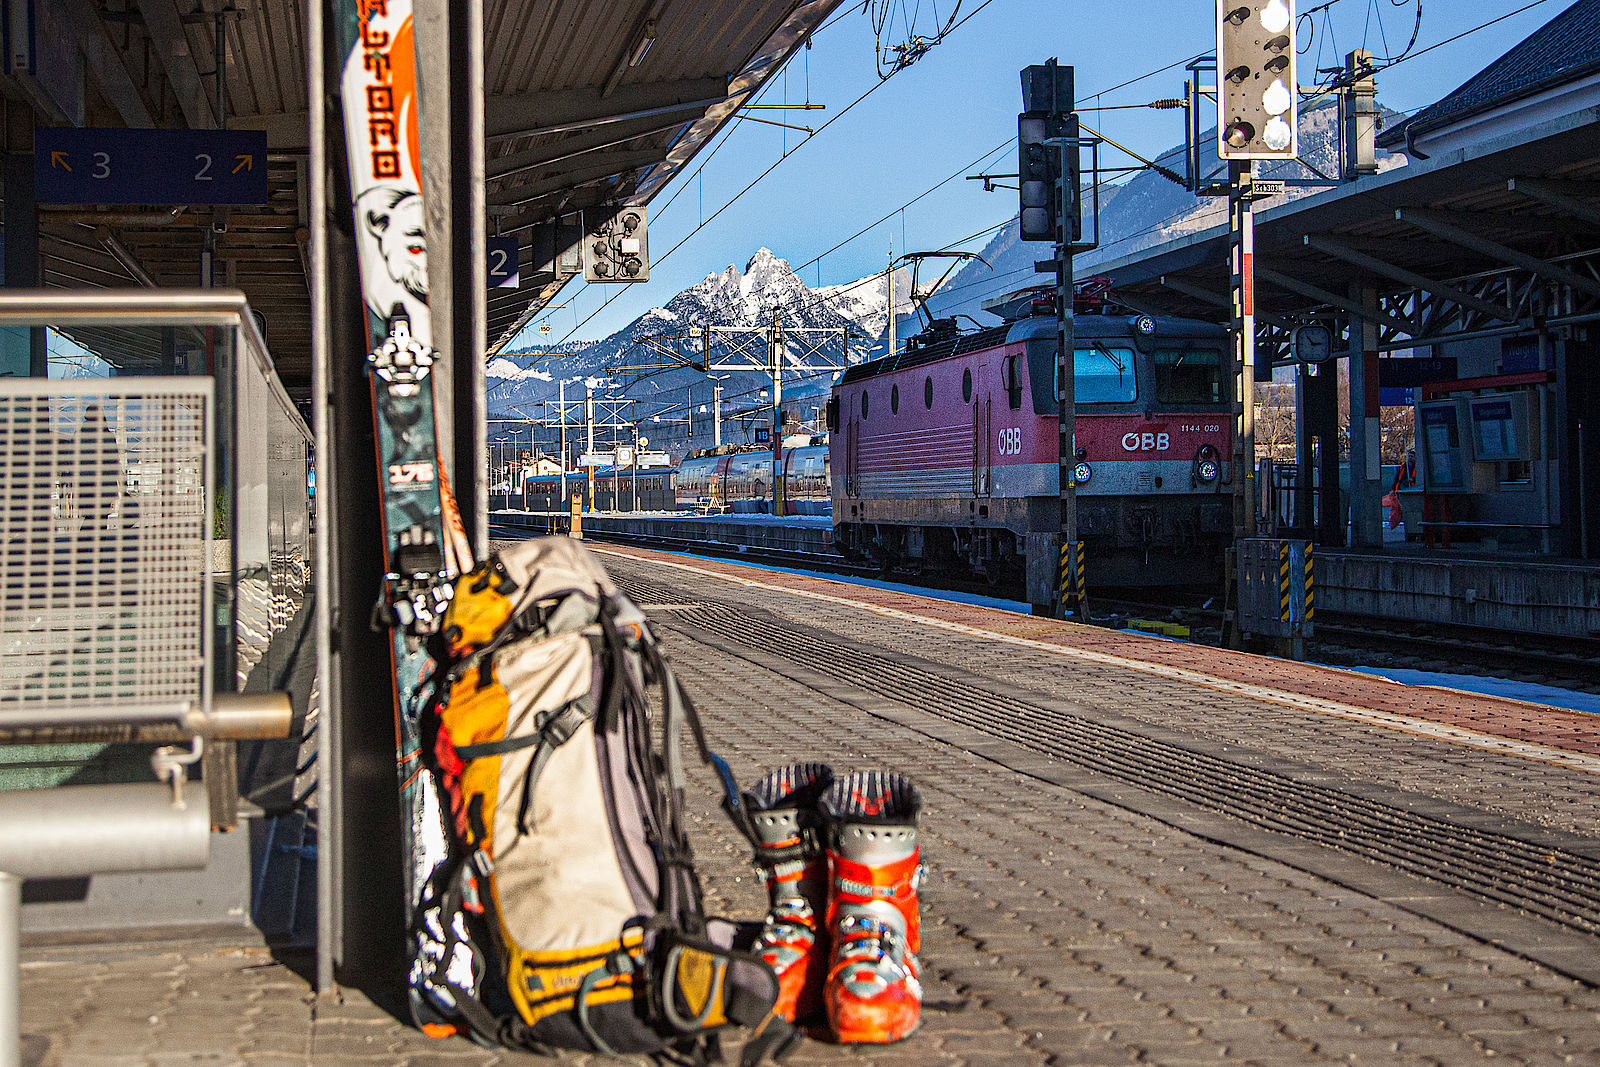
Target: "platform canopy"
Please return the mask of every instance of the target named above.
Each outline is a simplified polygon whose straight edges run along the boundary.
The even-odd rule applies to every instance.
[[[136,204],[43,206],[40,211],[42,284],[61,287],[192,286],[199,280],[204,251],[214,249],[214,284],[240,287],[258,313],[281,375],[296,396],[309,390],[310,354],[307,65],[304,4],[298,0],[198,0],[133,0],[110,8],[84,0],[33,0],[82,56],[83,80],[26,84],[11,78],[6,150],[31,154],[30,124],[266,131],[268,196],[265,204],[229,207]],[[510,337],[560,286],[534,262],[533,227],[602,204],[648,203],[839,5],[835,0],[489,0],[484,8],[488,231],[519,237],[521,288],[494,290],[489,309],[489,341]]]
[[[1580,0],[1434,104],[1380,134],[1378,145],[1407,151],[1407,165],[1296,199],[1256,205],[1256,297],[1262,344],[1279,359],[1287,358],[1287,326],[1360,314],[1377,327],[1380,352],[1478,336],[1527,334],[1600,320],[1600,0]],[[1219,205],[1217,225],[1176,239],[1165,233],[1152,234],[1140,247],[1109,249],[1084,256],[1082,270],[1110,276],[1120,297],[1134,306],[1226,320],[1229,314],[1227,213]],[[1363,291],[1375,297],[1376,306],[1362,306]]]

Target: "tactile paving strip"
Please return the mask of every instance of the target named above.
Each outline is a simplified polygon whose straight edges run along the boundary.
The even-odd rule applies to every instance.
[[[628,579],[623,586],[638,599],[682,605],[673,614],[726,640],[911,704],[924,711],[1117,780],[1211,809],[1260,827],[1337,848],[1492,900],[1521,908],[1572,929],[1600,933],[1600,862],[1579,854],[1487,830],[1462,826],[1362,797],[1219,758],[1073,714],[1020,700],[860,646],[839,644],[728,606],[691,602],[669,587]]]

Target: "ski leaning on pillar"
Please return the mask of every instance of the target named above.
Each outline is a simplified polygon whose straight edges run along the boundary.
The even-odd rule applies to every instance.
[[[371,352],[364,355],[370,381],[384,534],[385,590],[374,611],[374,624],[390,629],[403,845],[406,849],[404,886],[406,915],[413,914],[430,873],[447,858],[446,828],[430,773],[421,761],[418,716],[430,692],[433,667],[424,639],[436,630],[453,587],[448,579],[471,568],[470,550],[439,459],[432,372],[435,357],[427,293],[426,242],[423,225],[414,28],[411,0],[333,0],[343,65],[340,86],[360,280]],[[435,949],[422,934],[408,946],[414,971],[419,955]]]

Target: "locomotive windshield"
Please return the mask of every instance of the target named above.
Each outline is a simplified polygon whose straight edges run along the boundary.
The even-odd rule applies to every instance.
[[[1134,354],[1130,348],[1109,347],[1097,341],[1090,343],[1090,348],[1076,348],[1074,362],[1074,399],[1077,404],[1133,402],[1137,396]]]
[[[1222,375],[1221,353],[1214,349],[1157,349],[1153,362],[1157,402],[1167,404],[1211,404],[1221,400]]]

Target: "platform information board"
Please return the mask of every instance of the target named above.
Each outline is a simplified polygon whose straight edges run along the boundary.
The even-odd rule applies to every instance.
[[[40,204],[239,205],[267,203],[267,134],[258,130],[184,130],[50,127],[35,130],[35,197]]]

